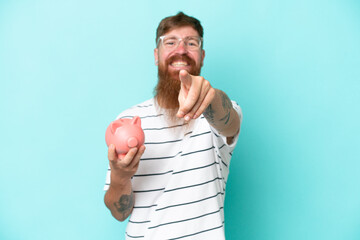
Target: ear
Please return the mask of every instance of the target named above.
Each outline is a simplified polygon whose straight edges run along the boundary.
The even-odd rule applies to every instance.
[[[205,55],[205,50],[202,49],[201,54],[202,52],[201,57],[201,66],[203,66]]]
[[[136,125],[140,127],[141,127],[141,120],[139,116],[134,116],[135,117],[131,120],[131,124],[133,125]]]
[[[155,65],[158,66],[158,48],[155,48],[154,51],[154,53]]]
[[[121,119],[114,121],[110,124],[110,129],[113,135],[114,134],[115,134],[116,129],[122,126],[123,125]]]

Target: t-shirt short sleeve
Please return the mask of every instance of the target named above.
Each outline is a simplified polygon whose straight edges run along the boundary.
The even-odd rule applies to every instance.
[[[239,136],[240,132],[240,128],[237,134],[233,137],[233,141],[229,144],[227,142],[227,137],[224,136],[219,133],[216,129],[211,126],[210,125],[211,130],[214,134],[215,136],[213,139],[213,143],[215,147],[215,152],[217,156],[221,162],[221,168],[222,174],[226,180],[228,174],[230,162],[233,152],[238,141]],[[243,117],[241,107],[234,101],[232,101],[233,108],[235,109],[240,118],[240,127],[241,125],[242,119]]]

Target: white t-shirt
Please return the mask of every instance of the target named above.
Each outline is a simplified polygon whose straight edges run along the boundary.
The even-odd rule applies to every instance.
[[[191,121],[187,124],[182,121],[169,125],[164,113],[154,105],[154,98],[122,112],[117,118],[131,118],[138,115],[141,119],[141,125],[145,134],[145,143],[146,149],[140,161],[139,167],[132,179],[132,185],[135,199],[134,208],[129,220],[126,231],[126,239],[140,239],[159,240],[166,239],[221,240],[225,239],[224,228],[224,203],[226,183],[228,176],[231,156],[238,139],[238,134],[232,144],[228,145],[225,138],[209,125],[207,121],[203,116]],[[233,106],[242,120],[241,108],[233,101]],[[105,188],[107,190],[110,183],[110,170],[108,170]]]

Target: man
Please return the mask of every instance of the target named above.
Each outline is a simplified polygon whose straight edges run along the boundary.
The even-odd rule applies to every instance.
[[[218,240],[225,239],[224,228],[224,204],[225,190],[231,156],[240,131],[241,109],[236,103],[231,101],[225,93],[212,87],[200,74],[205,55],[203,48],[203,29],[199,21],[181,12],[174,16],[164,18],[158,25],[156,39],[157,46],[154,52],[155,62],[158,67],[158,75],[159,79],[154,98],[133,107],[120,114],[118,118],[140,116],[145,136],[144,146],[132,148],[123,159],[118,158],[113,145],[109,145],[108,154],[110,169],[107,176],[105,203],[116,219],[123,221],[131,214],[126,231],[126,239],[214,239]]]

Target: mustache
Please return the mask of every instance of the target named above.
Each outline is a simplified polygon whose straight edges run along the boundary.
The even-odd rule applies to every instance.
[[[166,60],[166,65],[168,65],[172,62],[177,61],[183,61],[187,62],[190,66],[195,66],[195,64],[196,64],[194,60],[187,55],[185,54],[176,54],[172,56]]]

